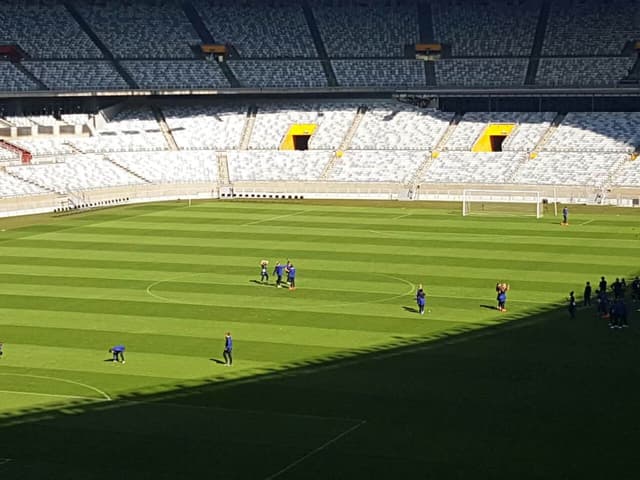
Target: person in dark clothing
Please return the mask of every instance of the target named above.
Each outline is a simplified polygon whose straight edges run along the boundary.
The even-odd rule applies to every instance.
[[[0,360],[3,356],[3,352],[4,354],[3,348],[4,350],[4,346],[3,342],[0,341]]]
[[[585,287],[583,297],[583,306],[591,306],[591,300],[592,288],[589,281],[587,281]]]
[[[424,290],[422,285],[419,285],[419,287],[416,294],[416,300],[420,314],[423,315],[425,311],[426,299],[426,294]]]
[[[613,281],[612,288],[614,295],[614,299],[617,300],[623,297],[623,291],[622,284],[619,279],[617,277],[614,283]]]
[[[568,221],[569,211],[567,207],[565,206],[562,211],[563,220],[562,223],[564,225],[568,225]]]
[[[117,345],[113,347],[111,347],[108,352],[113,354],[113,362],[119,362],[119,361],[123,364],[125,363],[125,359],[124,355],[125,347],[124,345]]]
[[[287,284],[290,284],[291,278],[290,272],[290,268],[293,266],[291,261],[288,259],[286,263],[285,268],[284,270],[287,275]]]
[[[568,308],[571,319],[575,318],[576,312],[576,301],[574,293],[574,291],[571,291],[569,297],[569,303]]]
[[[599,291],[606,294],[607,290],[607,282],[604,276],[602,276],[600,281],[599,284]]]
[[[296,269],[294,265],[293,264],[289,264],[288,272],[289,282],[289,290],[296,290],[296,286],[295,282],[296,278]]]
[[[275,274],[277,278],[276,281],[276,286],[277,288],[281,288],[282,278],[283,272],[285,267],[278,262],[277,262],[274,269],[273,274],[274,276]]]
[[[636,302],[640,300],[640,277],[636,276],[631,285],[632,295],[632,299],[635,303]]]
[[[230,332],[227,332],[225,336],[225,344],[223,352],[223,356],[225,361],[225,366],[231,366],[233,361],[232,358],[233,340]]]

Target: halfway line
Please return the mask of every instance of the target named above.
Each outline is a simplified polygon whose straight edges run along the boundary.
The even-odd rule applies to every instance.
[[[309,211],[309,209],[301,211],[299,211],[291,214],[287,214],[273,217],[261,220],[259,220],[243,224],[240,226],[246,226],[258,224],[265,222],[298,215],[305,213]]]

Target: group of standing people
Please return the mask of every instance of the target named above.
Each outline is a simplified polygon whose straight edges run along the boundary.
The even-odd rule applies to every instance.
[[[276,287],[280,289],[283,283],[283,275],[286,274],[286,285],[288,285],[289,290],[295,290],[296,288],[295,282],[297,273],[295,267],[290,260],[287,260],[286,264],[282,264],[278,261],[275,266],[272,275],[276,276]],[[264,284],[268,284],[269,278],[268,267],[269,261],[264,259],[260,261],[261,273],[261,277],[260,282]]]
[[[603,319],[607,319],[609,328],[614,329],[628,327],[628,308],[625,299],[628,286],[625,279],[618,278],[609,286],[606,278],[602,276],[598,285],[598,289],[595,293],[598,316]],[[631,299],[633,303],[640,302],[640,277],[636,276],[631,285]],[[590,282],[586,282],[583,297],[583,306],[587,307],[591,306],[592,294],[592,287]],[[569,311],[571,318],[575,318],[577,309],[574,292],[572,290],[569,297]]]

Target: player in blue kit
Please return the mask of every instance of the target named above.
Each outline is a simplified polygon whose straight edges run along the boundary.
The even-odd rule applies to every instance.
[[[113,354],[113,362],[118,362],[120,361],[123,365],[125,362],[124,353],[125,349],[125,345],[117,345],[113,347],[111,347],[108,352]]]
[[[296,269],[294,265],[290,263],[289,264],[288,270],[289,284],[289,290],[296,290],[295,280],[296,278]]]
[[[279,262],[277,262],[274,268],[273,275],[277,276],[276,281],[276,286],[277,288],[281,288],[282,278],[285,267]]]
[[[419,312],[419,314],[423,315],[425,311],[426,299],[426,294],[423,288],[422,284],[420,284],[418,289],[416,293],[416,302],[418,306]]]
[[[225,361],[225,366],[231,366],[233,361],[232,356],[233,342],[232,337],[230,332],[227,332],[225,336],[225,344],[223,352],[223,356]]]

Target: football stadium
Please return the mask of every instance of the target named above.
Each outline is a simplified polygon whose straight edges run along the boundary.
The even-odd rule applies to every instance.
[[[632,479],[639,472],[640,326],[640,0],[553,0],[0,0],[0,478],[9,480],[196,479]]]

